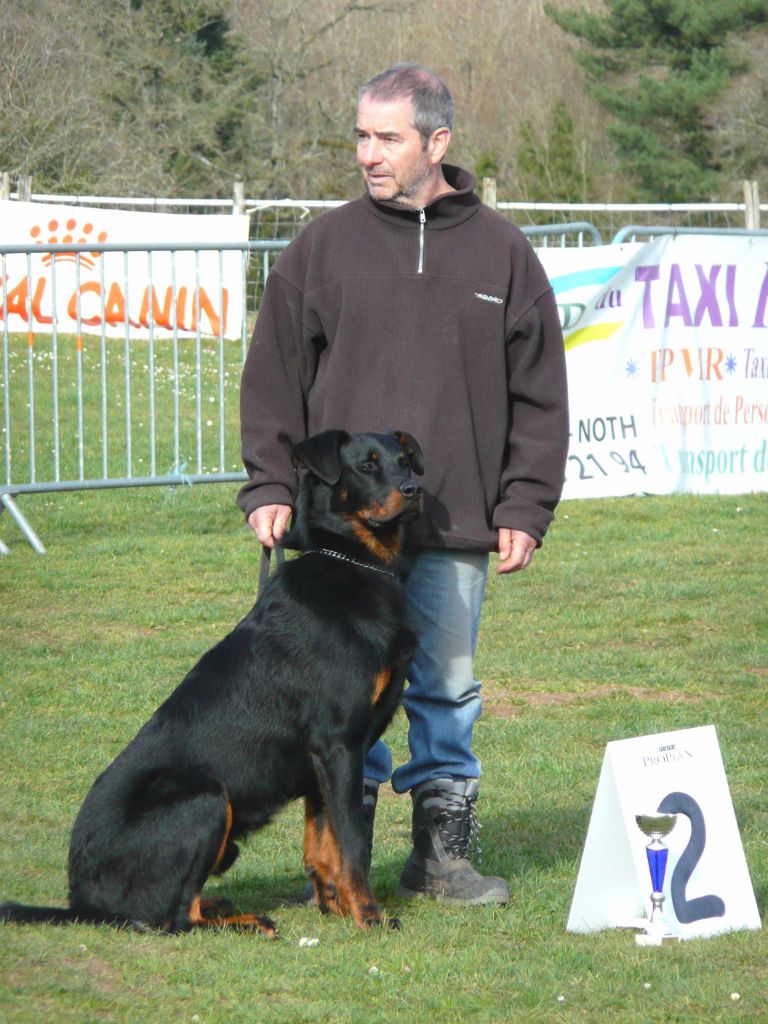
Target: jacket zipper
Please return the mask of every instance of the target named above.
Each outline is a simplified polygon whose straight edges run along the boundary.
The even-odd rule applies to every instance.
[[[423,208],[419,210],[419,219],[420,223],[419,232],[419,248],[418,265],[417,274],[423,274],[424,256],[425,230],[426,218],[425,210]]]

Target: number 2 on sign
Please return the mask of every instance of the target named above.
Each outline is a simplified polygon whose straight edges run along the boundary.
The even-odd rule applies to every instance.
[[[658,809],[659,813],[682,814],[689,819],[691,826],[691,833],[689,841],[678,861],[670,881],[670,891],[675,915],[680,923],[688,924],[705,919],[724,916],[726,908],[724,902],[719,896],[711,894],[689,900],[686,896],[686,887],[704,851],[706,843],[706,829],[704,815],[697,801],[688,794],[680,792],[671,792],[660,802]]]

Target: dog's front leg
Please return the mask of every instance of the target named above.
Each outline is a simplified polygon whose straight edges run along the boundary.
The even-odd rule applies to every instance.
[[[382,916],[371,891],[368,877],[367,848],[362,802],[363,751],[337,745],[311,757],[322,800],[321,829],[314,828],[316,854],[314,879],[320,907],[351,916],[360,927],[368,927],[382,923]],[[331,887],[336,897],[336,906],[329,905],[328,892]]]
[[[324,913],[334,912],[340,913],[336,889],[332,881],[334,871],[338,869],[338,865],[329,861],[329,851],[333,851],[333,844],[329,844],[326,833],[327,823],[319,796],[306,796],[305,803],[304,864],[306,873],[313,883],[318,907]]]

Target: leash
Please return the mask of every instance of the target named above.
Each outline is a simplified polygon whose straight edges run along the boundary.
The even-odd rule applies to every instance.
[[[270,567],[272,551],[273,549],[263,546],[260,567],[257,595],[261,593],[267,581],[270,574]],[[276,565],[281,565],[285,559],[285,553],[282,547],[278,545],[274,548],[276,555]]]

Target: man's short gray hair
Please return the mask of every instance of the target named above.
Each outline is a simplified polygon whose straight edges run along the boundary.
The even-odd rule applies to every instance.
[[[413,113],[412,124],[426,142],[437,129],[445,127],[452,131],[454,124],[454,106],[450,92],[441,79],[428,69],[420,64],[401,62],[378,74],[363,85],[359,92],[359,99],[367,97],[378,102],[390,102],[406,98],[411,100]]]

